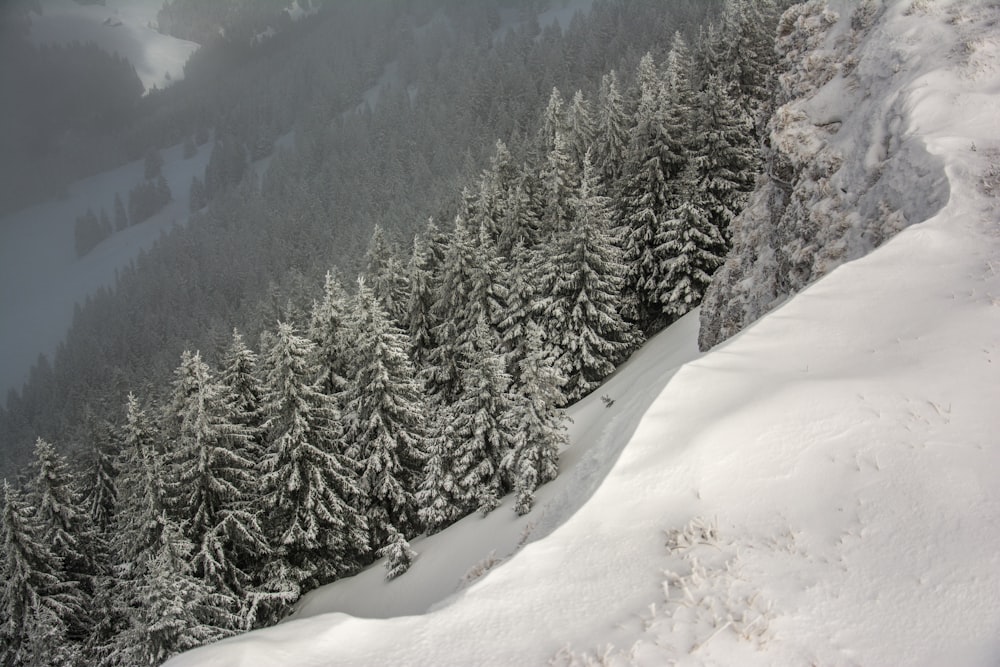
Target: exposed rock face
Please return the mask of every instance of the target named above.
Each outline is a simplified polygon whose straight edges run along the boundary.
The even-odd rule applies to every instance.
[[[733,224],[733,248],[707,292],[702,306],[699,344],[703,351],[729,338],[811,282],[845,262],[863,256],[908,225],[929,218],[948,200],[948,186],[942,168],[926,166],[935,163],[919,139],[911,136],[907,111],[912,97],[919,93],[920,62],[907,56],[919,43],[918,35],[891,35],[879,26],[886,12],[900,10],[892,0],[864,0],[858,4],[838,1],[811,0],[788,9],[779,23],[777,45],[781,70],[774,95],[775,109],[767,126],[768,142],[764,148],[765,170],[749,203]]]

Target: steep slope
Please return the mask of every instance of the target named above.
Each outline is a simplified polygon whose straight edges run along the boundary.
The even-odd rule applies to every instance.
[[[114,234],[85,256],[78,258],[73,247],[75,218],[87,210],[112,212],[116,192],[127,205],[129,190],[143,180],[143,161],[137,161],[70,185],[67,197],[30,207],[0,218],[0,318],[14,324],[0,329],[0,345],[10,353],[0,356],[0,391],[20,389],[37,357],[43,353],[51,359],[72,321],[74,308],[101,287],[112,287],[118,271],[128,265],[141,250],[150,248],[163,232],[188,219],[190,183],[193,176],[202,174],[212,151],[212,143],[201,146],[195,156],[185,159],[180,145],[165,150],[163,172],[174,199],[150,219]]]
[[[897,63],[865,63],[888,73],[871,97],[900,99],[900,132],[929,156],[914,167],[947,178],[949,197],[934,217],[906,229],[866,257],[839,267],[723,345],[671,373],[652,362],[670,349],[692,349],[696,337],[689,317],[652,343],[607,386],[616,403],[605,411],[592,399],[582,405],[562,487],[554,483],[541,502],[552,502],[580,479],[581,494],[568,500],[566,521],[424,614],[421,610],[452,593],[465,570],[431,575],[432,563],[460,550],[470,559],[509,553],[512,531],[498,535],[507,507],[482,520],[474,516],[416,547],[423,552],[411,572],[391,584],[343,581],[315,594],[300,607],[299,619],[176,657],[170,665],[485,664],[670,664],[993,665],[1000,653],[1000,505],[997,388],[1000,384],[1000,205],[1000,50],[993,22],[1000,17],[994,2],[891,2],[874,26],[884,37],[908,46]],[[571,457],[610,462],[623,441],[625,448],[593,495]],[[439,589],[418,592],[421,561]],[[862,121],[865,105],[846,110],[843,122]],[[848,31],[850,14],[842,11],[829,25]],[[582,416],[607,413],[589,428]],[[647,375],[664,372],[662,390]]]

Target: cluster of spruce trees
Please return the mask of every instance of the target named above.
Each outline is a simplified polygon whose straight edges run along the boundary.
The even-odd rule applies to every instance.
[[[728,247],[730,221],[744,204],[759,164],[754,118],[765,106],[775,4],[763,0],[731,2],[719,26],[707,31],[692,51],[677,34],[665,63],[642,57],[632,85],[622,91],[614,71],[605,75],[595,101],[579,91],[568,101],[554,88],[535,136],[511,148],[499,141],[489,168],[462,193],[462,207],[446,230],[429,220],[406,258],[377,226],[368,248],[366,273],[350,293],[332,271],[307,317],[278,323],[262,335],[256,353],[237,332],[213,368],[199,353],[184,352],[169,389],[146,403],[130,394],[123,421],[98,438],[89,468],[73,468],[44,439],[37,442],[31,475],[21,489],[5,482],[0,529],[0,650],[5,664],[158,664],[178,651],[274,621],[305,591],[353,573],[384,556],[389,578],[405,572],[415,555],[408,541],[421,533],[437,531],[474,511],[491,512],[509,492],[519,515],[531,510],[536,488],[557,476],[558,450],[566,444],[564,406],[594,390],[643,339],[696,306]]]
[[[165,178],[161,173],[163,158],[157,149],[149,149],[144,158],[144,179],[138,183],[129,191],[127,212],[119,193],[115,194],[113,209],[113,222],[106,209],[102,207],[98,216],[89,207],[83,215],[77,217],[74,227],[74,238],[77,257],[82,257],[115,232],[122,231],[132,225],[141,223],[153,216],[172,200],[172,194]]]

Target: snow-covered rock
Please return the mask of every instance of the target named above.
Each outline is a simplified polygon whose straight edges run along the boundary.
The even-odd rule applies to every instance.
[[[767,170],[747,209],[734,222],[734,246],[723,268],[717,273],[705,298],[700,343],[704,350],[736,333],[792,294],[844,262],[861,257],[910,224],[926,220],[948,200],[948,187],[939,160],[929,154],[921,136],[913,131],[911,109],[922,88],[922,76],[941,65],[936,59],[925,57],[927,31],[940,41],[934,51],[946,53],[958,47],[962,32],[943,27],[936,29],[920,11],[905,12],[903,4],[870,0],[859,3],[812,0],[787,10],[779,26],[778,48],[783,55],[776,100],[779,105],[768,124],[769,142],[765,152]],[[900,14],[890,29],[881,17]]]

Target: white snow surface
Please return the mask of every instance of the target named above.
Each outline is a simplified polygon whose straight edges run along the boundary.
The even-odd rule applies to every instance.
[[[412,542],[420,555],[407,575],[386,583],[381,565],[307,595],[287,622],[177,656],[171,667],[371,665],[997,665],[1000,653],[1000,261],[1000,39],[991,24],[1000,12],[983,1],[891,2],[877,32],[881,46],[859,43],[858,59],[882,52],[888,39],[903,58],[871,95],[905,100],[904,132],[926,144],[925,164],[912,164],[915,171],[943,168],[950,187],[948,203],[930,219],[907,229],[865,258],[843,265],[731,340],[699,357],[695,348],[697,314],[691,314],[648,343],[603,388],[570,409],[572,443],[563,455],[561,477],[540,490],[533,513],[517,519],[509,501],[486,517],[471,516],[439,534]],[[845,33],[851,12],[842,5],[837,30]],[[600,395],[615,399],[606,409]]]
[[[65,44],[75,41],[83,43],[93,42],[109,53],[118,53],[132,64],[146,89],[163,88],[184,77],[183,68],[191,54],[199,48],[199,44],[159,33],[154,29],[158,12],[164,0],[105,0],[104,4],[81,5],[73,0],[41,0],[42,15],[32,14],[31,38],[36,44],[51,43]]]

